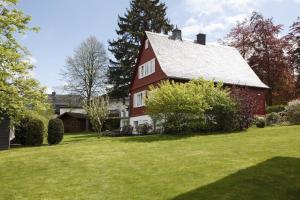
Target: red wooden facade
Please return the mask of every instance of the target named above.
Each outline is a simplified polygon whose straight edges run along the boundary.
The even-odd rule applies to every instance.
[[[150,85],[158,85],[161,81],[166,80],[171,80],[163,71],[160,66],[159,61],[156,57],[150,43],[149,44],[146,50],[144,46],[146,40],[145,40],[140,50],[140,53],[138,57],[137,64],[134,69],[134,73],[130,89],[130,102],[129,117],[136,117],[146,115],[146,107],[140,107],[136,108],[132,105],[134,105],[134,94],[143,91],[148,90]],[[257,105],[255,111],[255,115],[265,115],[265,105],[266,101],[265,97],[266,89],[260,88],[248,87],[248,91],[249,91],[251,96],[256,99]],[[155,65],[155,73],[141,79],[139,79],[138,67],[153,58],[156,58]],[[188,80],[180,80],[181,82]]]

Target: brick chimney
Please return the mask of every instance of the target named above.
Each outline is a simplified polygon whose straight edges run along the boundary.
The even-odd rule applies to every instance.
[[[182,42],[182,31],[176,27],[172,32],[172,39],[177,40],[181,40]]]
[[[198,35],[197,33],[197,40],[196,41],[197,43],[202,45],[206,45],[206,34],[199,33]]]

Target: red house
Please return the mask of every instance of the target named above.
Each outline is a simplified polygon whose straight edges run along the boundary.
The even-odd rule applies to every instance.
[[[206,34],[198,34],[195,41],[182,39],[181,30],[175,29],[171,35],[167,35],[147,32],[138,56],[137,63],[135,68],[130,90],[130,124],[135,127],[140,124],[152,122],[151,118],[146,114],[146,108],[144,102],[144,98],[150,85],[155,85],[164,80],[186,81],[202,77],[208,80],[213,80],[216,82],[222,82],[228,86],[247,87],[250,94],[255,97],[257,104],[255,112],[258,115],[265,115],[265,91],[269,88],[258,77],[236,49],[232,47],[216,45],[206,44]]]

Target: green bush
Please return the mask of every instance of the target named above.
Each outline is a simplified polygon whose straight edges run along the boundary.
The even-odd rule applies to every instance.
[[[273,112],[278,113],[283,112],[285,109],[285,105],[277,105],[273,106],[268,106],[266,109],[266,111],[268,114]]]
[[[145,135],[149,133],[150,133],[150,132],[152,128],[152,126],[150,124],[146,123],[138,125],[137,130],[138,133],[141,134]]]
[[[266,122],[267,126],[276,125],[274,124],[279,124],[280,122],[281,117],[280,116],[278,113],[272,112],[274,113],[271,113],[267,114],[266,118]]]
[[[64,133],[64,127],[63,123],[61,119],[55,118],[56,119],[51,119],[48,124],[48,134],[47,138],[48,144],[52,145],[57,144],[58,144],[62,141]]]
[[[120,132],[121,136],[128,136],[132,135],[133,129],[134,128],[130,125],[129,125],[122,127],[122,128]]]
[[[15,134],[16,138],[16,142],[21,144],[24,146],[40,146],[43,144],[44,132],[44,126],[43,122],[39,119],[37,119],[29,117],[26,117],[22,119],[16,128]]]
[[[147,100],[146,98],[147,113],[152,117],[153,121],[160,122],[165,133],[180,134],[192,131],[200,131],[205,129],[223,131],[234,130],[238,127],[236,126],[237,116],[236,103],[231,98],[228,90],[224,88],[222,84],[216,84],[212,81],[208,81],[201,79],[197,80],[193,80],[187,83],[178,83],[171,81],[166,81],[162,83],[157,87],[151,87],[149,93]]]
[[[287,115],[288,121],[292,124],[296,125],[300,125],[300,100],[295,100],[290,102],[289,101],[287,108]]]
[[[260,128],[264,128],[266,124],[266,122],[264,118],[257,118],[256,121],[256,127]]]
[[[120,129],[120,118],[110,118],[105,120],[103,125],[102,130],[105,131],[109,130],[110,131]]]

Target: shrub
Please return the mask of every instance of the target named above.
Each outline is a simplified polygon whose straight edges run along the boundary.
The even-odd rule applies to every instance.
[[[15,134],[16,136],[16,141],[21,144],[25,146],[41,146],[43,142],[44,134],[44,126],[43,122],[39,119],[37,119],[29,117],[26,117],[22,119],[16,128]]]
[[[120,128],[120,118],[110,118],[105,120],[103,125],[102,130],[105,131],[109,130],[110,131],[115,130]]]
[[[296,111],[298,112],[294,112],[292,116],[289,121],[291,122],[289,123],[296,125],[300,125],[300,112]]]
[[[277,105],[273,106],[269,106],[266,108],[266,112],[269,113],[276,112],[274,113],[279,113],[284,111],[285,110],[285,106],[283,105]]]
[[[62,141],[64,132],[64,127],[63,123],[61,119],[55,118],[56,119],[51,119],[48,124],[48,135],[47,140],[50,145],[58,144]]]
[[[152,126],[150,124],[146,123],[138,125],[137,130],[138,133],[141,134],[145,135],[149,133],[152,128]]]
[[[264,118],[257,118],[256,121],[256,127],[260,128],[264,128],[266,124],[266,122]]]
[[[131,136],[133,132],[133,127],[130,125],[126,125],[128,126],[123,126],[121,129],[121,131],[119,131],[119,136]]]
[[[300,100],[295,100],[290,102],[289,101],[287,108],[287,116],[288,120],[291,124],[298,125],[300,124]]]
[[[211,111],[207,112],[205,122],[206,120],[206,127],[205,131],[232,131],[239,130],[240,128],[240,122],[238,112],[239,108],[238,105],[233,102],[229,101],[228,100],[227,104],[222,104],[214,106],[213,107]]]
[[[266,119],[266,124],[269,126],[276,124],[279,124],[280,122],[281,117],[280,116],[278,113],[272,112],[274,113],[267,114]]]
[[[253,124],[254,118],[254,113],[256,102],[256,100],[253,95],[251,95],[249,88],[245,87],[236,87],[236,86],[231,88],[231,95],[235,102],[237,103],[238,107],[238,116],[239,130],[247,129],[248,128]]]
[[[230,115],[235,116],[236,109],[236,104],[231,98],[227,89],[224,89],[222,84],[216,84],[212,81],[208,81],[201,79],[197,80],[193,80],[187,83],[177,83],[173,81],[167,81],[163,82],[157,87],[151,87],[149,93],[147,100],[146,98],[147,113],[152,117],[153,121],[160,122],[165,133],[179,134],[193,131],[197,131],[205,129],[225,131],[235,129],[235,125],[229,124],[227,119]],[[232,119],[236,119],[234,116]],[[236,120],[232,120],[234,123]]]

